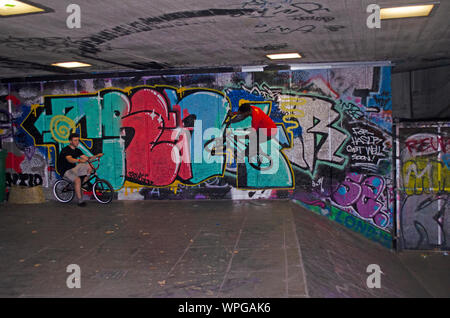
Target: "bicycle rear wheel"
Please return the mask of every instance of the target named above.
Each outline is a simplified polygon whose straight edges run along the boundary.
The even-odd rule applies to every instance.
[[[94,183],[93,188],[93,194],[96,200],[101,203],[104,204],[110,203],[113,199],[114,195],[114,191],[112,186],[111,185],[108,181],[101,179],[99,179]]]
[[[53,187],[53,193],[55,197],[59,202],[66,203],[70,202],[73,198],[75,194],[75,191],[73,185],[70,181],[63,179],[61,179],[56,182],[55,183]]]

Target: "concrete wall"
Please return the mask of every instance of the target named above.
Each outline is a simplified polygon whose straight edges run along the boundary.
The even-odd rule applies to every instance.
[[[393,112],[393,118],[415,119],[419,120],[426,119],[450,119],[450,66],[446,66],[408,72],[396,73],[392,73],[392,90]]]
[[[8,149],[7,168],[7,186],[18,185],[51,187],[59,177],[57,169],[58,152],[66,145],[69,133],[74,130],[81,134],[81,149],[87,154],[105,153],[98,175],[112,182],[119,200],[164,199],[280,199],[289,198],[386,246],[391,246],[393,223],[391,153],[392,108],[390,68],[355,67],[343,69],[282,72],[207,74],[190,74],[173,76],[96,79],[18,83],[0,86],[2,126],[1,135],[2,147]],[[226,137],[223,122],[228,110],[237,110],[242,101],[249,101],[264,111],[278,124],[278,137],[261,144],[267,154],[261,165],[254,165],[245,150],[252,147],[245,141],[240,145],[227,144],[226,149],[220,149],[220,139]],[[230,126],[235,129],[250,127],[249,120]]]

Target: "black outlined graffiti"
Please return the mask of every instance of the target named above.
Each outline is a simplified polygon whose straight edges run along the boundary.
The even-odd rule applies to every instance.
[[[309,33],[313,31],[316,27],[313,25],[305,25],[295,28],[285,27],[280,25],[273,27],[271,27],[266,24],[261,24],[263,25],[258,25],[254,28],[261,28],[264,30],[254,32],[257,33],[274,33],[289,34],[294,32]]]
[[[287,43],[283,43],[281,44],[269,44],[264,46],[250,47],[243,47],[243,49],[245,49],[255,51],[274,51],[284,49],[288,47],[288,45]]]
[[[250,8],[254,10],[248,17],[258,19],[255,29],[259,29],[254,33],[272,33],[289,34],[296,32],[309,33],[315,30],[317,26],[310,23],[326,23],[335,20],[335,16],[317,15],[317,13],[328,13],[332,10],[316,2],[296,1],[298,2],[288,1],[269,1],[251,0],[243,3],[241,7],[246,9]],[[346,27],[339,25],[323,25],[329,31],[336,32]],[[278,25],[270,24],[271,19],[284,17],[286,22]],[[310,24],[298,25],[298,23],[306,22]]]
[[[69,37],[41,37],[43,38],[36,37],[24,37],[8,36],[8,37],[0,39],[1,45],[10,48],[27,51],[46,51],[56,53],[61,53],[66,52],[69,50],[76,50],[79,45],[78,41]]]
[[[362,167],[371,170],[376,170],[380,160],[388,159],[389,154],[389,150],[387,146],[387,140],[390,138],[380,130],[362,122],[353,122],[345,126],[351,135],[351,136],[342,153],[349,155],[351,165],[357,167]]]
[[[335,20],[335,17],[325,16],[306,16],[301,15],[297,16],[293,16],[292,19],[292,20],[299,21],[312,21],[325,22],[329,22]]]
[[[0,38],[0,46],[4,45],[7,47],[28,50],[38,50],[59,53],[88,54],[96,54],[112,49],[107,43],[111,41],[126,36],[143,32],[202,24],[213,24],[216,22],[213,18],[217,16],[224,16],[235,17],[246,16],[253,13],[255,9],[228,9],[212,8],[210,9],[187,11],[181,11],[150,17],[141,17],[129,23],[118,25],[98,32],[82,38],[60,37],[27,38],[13,37]]]
[[[253,17],[259,17],[267,18],[274,17],[280,15],[297,15],[303,13],[309,14],[313,14],[316,12],[322,12],[320,11],[330,12],[330,9],[324,7],[322,4],[313,2],[296,2],[292,3],[292,1],[278,2],[273,1],[261,0],[250,0],[252,1],[247,1],[242,4],[242,9],[252,9],[256,11]]]
[[[257,95],[262,97],[267,100],[276,100],[281,93],[281,89],[271,88],[265,83],[260,84],[260,85],[255,83],[254,85],[250,87],[246,86],[246,84],[242,82],[239,85],[242,90],[251,94]],[[226,91],[230,91],[233,89],[228,89],[230,90],[226,90]]]
[[[41,175],[37,174],[22,174],[12,173],[12,174],[7,172],[6,175],[6,185],[7,187],[11,187],[13,185],[25,186],[32,187],[43,184],[43,179]]]
[[[426,249],[440,247],[444,248],[447,246],[446,231],[444,224],[446,215],[445,214],[449,197],[447,193],[443,193],[430,196],[420,202],[414,212],[413,225],[418,236],[416,243],[408,242],[415,245],[411,246],[415,249]],[[432,230],[436,231],[437,228],[432,229],[429,227],[431,219],[437,224],[441,231],[442,236],[440,244],[431,238],[429,231]],[[408,225],[403,223],[401,227],[403,232],[403,225]],[[404,233],[402,237],[406,237]]]
[[[287,131],[291,133],[291,139],[298,141],[298,150],[296,155],[290,156],[290,160],[300,168],[306,170],[312,177],[317,171],[317,167],[319,163],[325,163],[328,165],[340,168],[346,165],[348,157],[342,153],[343,148],[350,136],[340,125],[342,118],[341,112],[336,109],[336,104],[334,100],[323,97],[303,95],[289,95],[280,95],[278,100],[280,107],[284,114],[283,121],[294,126],[288,127]],[[294,137],[294,131],[297,127],[301,127],[303,133],[298,137]]]

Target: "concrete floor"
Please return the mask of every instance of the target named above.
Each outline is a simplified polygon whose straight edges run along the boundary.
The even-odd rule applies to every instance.
[[[66,205],[51,201],[37,205],[0,204],[0,297],[217,297],[232,298],[251,297],[450,297],[450,258],[442,254],[414,252],[397,254],[373,243],[341,226],[301,208],[289,201],[192,201],[188,202],[160,201],[117,201],[105,206],[92,201],[83,209],[72,203]],[[378,264],[383,272],[380,289],[369,289],[366,285],[368,264]],[[71,263],[81,267],[81,289],[70,289],[65,285],[69,274],[65,269]]]

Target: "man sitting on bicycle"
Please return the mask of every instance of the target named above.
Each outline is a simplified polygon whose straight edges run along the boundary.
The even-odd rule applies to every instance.
[[[102,156],[102,153],[89,157],[83,154],[83,152],[78,148],[79,142],[79,135],[73,132],[69,137],[70,144],[64,148],[62,150],[59,155],[58,162],[58,172],[64,177],[74,183],[75,191],[78,201],[78,206],[85,206],[86,204],[83,200],[81,190],[81,184],[87,181],[92,171],[92,167],[87,163],[88,161]],[[80,176],[85,176],[82,183]]]

